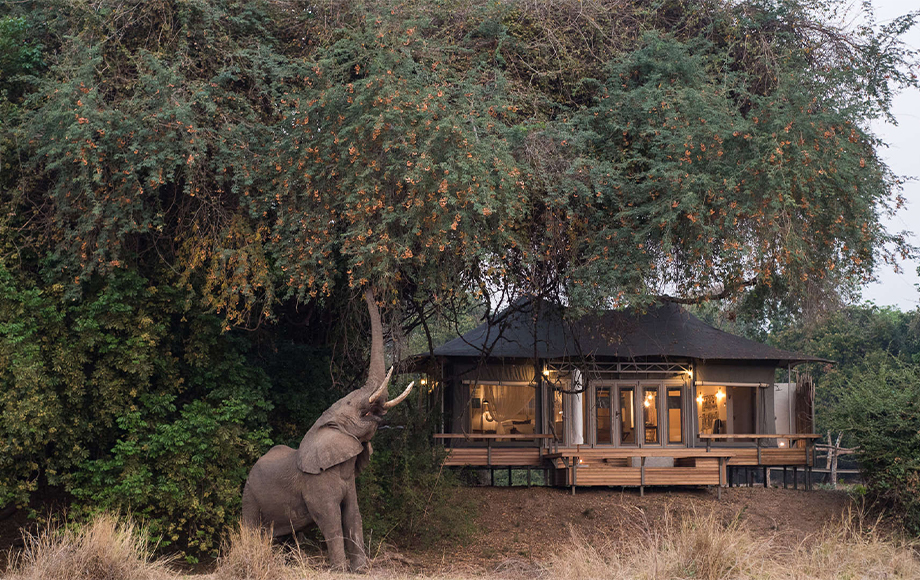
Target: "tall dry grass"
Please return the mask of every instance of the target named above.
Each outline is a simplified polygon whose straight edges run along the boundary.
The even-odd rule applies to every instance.
[[[726,522],[714,514],[692,509],[673,515],[658,523],[646,521],[642,512],[636,509],[635,525],[620,537],[585,537],[574,533],[548,558],[539,562],[516,562],[503,566],[501,562],[484,562],[479,570],[452,568],[450,572],[438,574],[419,574],[391,565],[383,556],[372,562],[368,575],[354,576],[327,571],[322,560],[303,556],[297,546],[279,546],[264,532],[241,529],[229,536],[212,574],[199,577],[203,580],[329,580],[343,578],[362,578],[464,580],[488,578],[561,578],[567,580],[821,580],[855,579],[920,580],[920,543],[894,538],[879,532],[878,521],[867,521],[862,513],[851,511],[838,522],[828,526],[824,532],[792,548],[782,548],[770,538],[756,537],[749,533],[740,517]],[[26,537],[26,546],[4,578],[11,580],[177,580],[183,576],[169,569],[167,561],[155,559],[141,532],[131,521],[104,514],[78,530],[57,529]]]
[[[25,545],[22,552],[11,557],[11,565],[6,577],[10,580],[164,580],[175,578],[168,566],[168,561],[154,558],[144,532],[129,518],[122,518],[109,514],[103,514],[76,530],[59,527],[50,527],[36,534],[24,534]]]
[[[769,538],[753,537],[745,528],[741,518],[726,523],[713,514],[701,514],[697,509],[677,517],[668,517],[660,527],[642,526],[647,532],[624,538],[586,538],[573,532],[570,541],[551,556],[544,564],[545,576],[570,580],[671,580],[686,579],[715,580],[826,580],[855,579],[920,580],[920,543],[886,536],[880,533],[877,523],[867,526],[862,515],[851,511],[839,522],[830,524],[822,533],[803,542],[794,548],[781,548]]]

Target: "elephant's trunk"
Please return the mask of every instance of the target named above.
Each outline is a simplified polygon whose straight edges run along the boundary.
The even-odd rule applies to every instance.
[[[371,353],[368,376],[364,388],[370,392],[377,391],[387,378],[385,364],[382,325],[380,315],[375,300],[372,288],[368,287],[365,293],[365,297],[370,315],[371,323]]]

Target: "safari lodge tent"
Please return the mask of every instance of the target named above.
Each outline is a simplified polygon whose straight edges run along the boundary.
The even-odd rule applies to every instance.
[[[448,450],[446,465],[494,470],[498,468],[542,470],[551,484],[564,487],[589,486],[632,486],[729,485],[740,473],[775,466],[809,470],[814,460],[813,385],[788,383],[777,398],[775,376],[792,376],[795,364],[823,360],[779,349],[717,330],[673,303],[664,303],[642,312],[619,310],[569,321],[563,308],[546,302],[532,301],[518,304],[466,334],[414,359],[418,368],[427,363],[427,382],[439,397],[443,413],[442,432],[435,435]],[[783,420],[778,426],[776,403],[781,400]]]

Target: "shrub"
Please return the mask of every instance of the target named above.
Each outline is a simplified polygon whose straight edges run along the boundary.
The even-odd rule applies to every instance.
[[[915,535],[920,535],[920,365],[901,362],[891,357],[878,357],[851,372],[848,387],[843,393],[835,418],[837,424],[848,429],[854,444],[858,447],[857,455],[869,492],[891,506],[893,513],[899,517],[908,531]]]
[[[99,510],[129,510],[143,520],[159,547],[186,552],[191,557],[216,554],[223,528],[237,522],[241,488],[249,467],[269,444],[266,422],[269,383],[264,373],[246,360],[247,344],[222,331],[219,318],[186,307],[185,295],[167,286],[156,286],[134,272],[117,271],[104,282],[87,283],[80,294],[66,294],[61,287],[14,275],[0,264],[0,504],[25,504],[40,485],[67,490],[75,499],[71,514],[78,519]]]
[[[440,467],[444,456],[440,447],[434,444],[431,435],[431,418],[419,409],[418,400],[424,395],[417,393],[388,414],[388,425],[379,430],[373,442],[374,450],[370,466],[359,478],[359,498],[365,531],[365,540],[370,546],[372,556],[383,542],[429,545],[435,541],[459,541],[468,538],[473,532],[473,505],[457,505],[449,492],[458,484],[454,473]]]

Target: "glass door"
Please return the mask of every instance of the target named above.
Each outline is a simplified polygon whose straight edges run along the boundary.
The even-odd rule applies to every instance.
[[[667,444],[680,444],[684,442],[683,434],[685,429],[684,424],[683,399],[681,386],[669,386],[667,389],[667,401],[666,405],[667,413]]]
[[[636,420],[636,386],[630,385],[619,385],[618,390],[617,424],[620,445],[636,445],[638,440],[638,426]]]
[[[611,409],[611,388],[608,386],[598,386],[595,391],[595,403],[596,415],[595,413],[596,436],[595,443],[599,445],[610,445],[613,441],[612,432]]]
[[[643,443],[647,445],[657,445],[661,444],[660,423],[659,385],[643,385],[642,415],[643,421]]]

